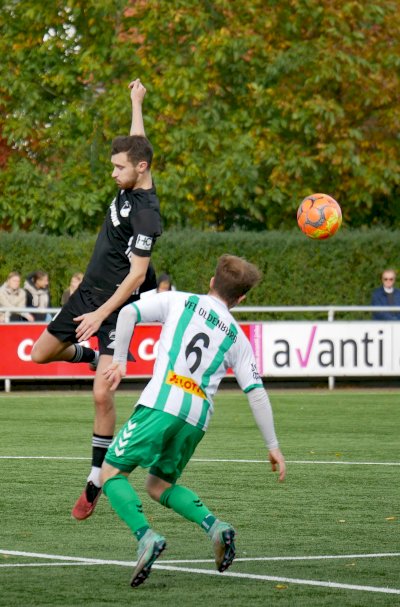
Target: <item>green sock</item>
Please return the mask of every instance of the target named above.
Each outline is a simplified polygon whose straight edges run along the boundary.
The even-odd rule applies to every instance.
[[[214,521],[215,517],[202,502],[196,494],[190,490],[182,486],[173,485],[165,490],[160,497],[160,503],[164,506],[173,510],[184,518],[197,524],[207,531]]]
[[[141,502],[136,492],[124,475],[116,475],[106,481],[103,487],[103,491],[109,500],[112,507],[118,515],[129,527],[138,540],[150,526],[145,516],[144,516]]]

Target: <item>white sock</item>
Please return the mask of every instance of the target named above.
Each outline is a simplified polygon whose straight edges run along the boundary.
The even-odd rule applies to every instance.
[[[91,471],[87,479],[87,482],[92,482],[95,486],[99,488],[101,487],[100,476],[101,468],[94,466],[92,466]]]

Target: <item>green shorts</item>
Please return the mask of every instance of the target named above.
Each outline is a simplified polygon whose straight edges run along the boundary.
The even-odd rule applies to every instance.
[[[172,484],[179,478],[199,443],[204,435],[204,431],[171,414],[158,410],[138,405],[135,409],[133,414],[119,432],[108,449],[105,460],[109,464],[124,472],[130,472],[137,467],[150,468],[150,473]]]

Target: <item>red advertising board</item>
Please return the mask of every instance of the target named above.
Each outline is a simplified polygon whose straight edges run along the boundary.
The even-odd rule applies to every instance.
[[[71,364],[64,362],[56,362],[40,365],[31,361],[31,352],[33,344],[45,328],[46,324],[36,323],[6,323],[0,325],[0,378],[16,379],[31,378],[89,378],[94,376],[86,363],[78,364]],[[132,377],[148,377],[152,375],[154,362],[156,356],[158,342],[162,326],[158,324],[136,325],[130,348],[131,352],[137,361],[128,363],[127,376]],[[251,325],[243,324],[242,328],[250,339],[251,337]],[[92,337],[88,345],[97,348],[97,339]]]

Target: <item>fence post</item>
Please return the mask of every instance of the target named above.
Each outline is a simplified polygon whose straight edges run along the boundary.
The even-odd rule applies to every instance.
[[[333,376],[328,376],[328,386],[329,390],[333,390],[335,387],[335,377]],[[329,308],[328,311],[328,322],[333,322],[334,320],[335,312],[334,308]]]

